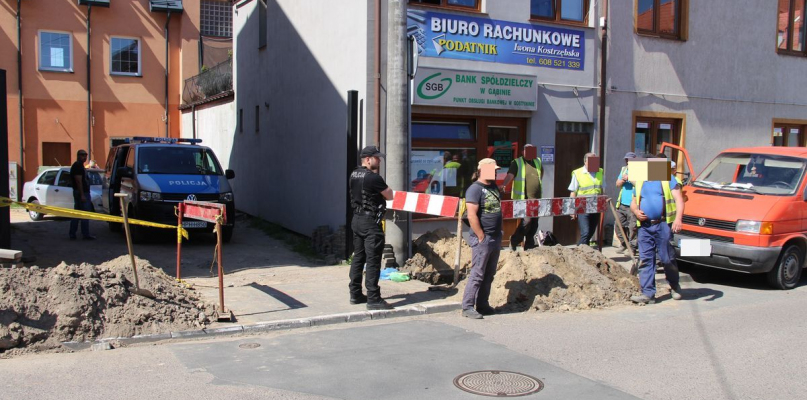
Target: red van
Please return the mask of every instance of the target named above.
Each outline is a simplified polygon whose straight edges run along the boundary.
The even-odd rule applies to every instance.
[[[746,273],[765,273],[770,286],[780,289],[792,289],[798,285],[807,252],[807,182],[804,178],[807,165],[807,147],[753,147],[727,149],[714,158],[700,174],[684,179],[683,193],[685,201],[682,231],[674,237],[677,260],[701,266],[718,268]],[[711,247],[710,253],[697,256],[681,256],[680,239],[707,239]],[[691,164],[687,150],[664,142],[662,151],[669,147],[681,152],[691,172]]]

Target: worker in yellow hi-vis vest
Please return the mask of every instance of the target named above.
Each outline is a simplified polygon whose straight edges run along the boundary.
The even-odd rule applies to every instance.
[[[571,182],[568,188],[570,192],[570,197],[587,196],[597,196],[602,195],[605,184],[603,181],[603,169],[599,167],[599,159],[595,153],[587,153],[584,157],[584,166],[573,171]],[[600,213],[589,213],[587,214],[572,215],[572,220],[578,219],[580,231],[580,238],[577,245],[585,244],[589,245],[592,237],[600,221]],[[590,169],[589,167],[590,162],[592,164]],[[597,171],[592,174],[592,170]]]
[[[537,148],[531,144],[525,144],[523,151],[522,156],[512,161],[502,187],[506,187],[512,180],[513,184],[511,198],[512,200],[535,199],[540,199],[542,196],[542,182],[543,170],[541,159],[537,157]],[[524,240],[523,250],[528,250],[535,247],[535,235],[538,229],[538,218],[528,218],[518,219],[518,225],[510,240],[510,246],[512,250],[516,250],[517,246]]]

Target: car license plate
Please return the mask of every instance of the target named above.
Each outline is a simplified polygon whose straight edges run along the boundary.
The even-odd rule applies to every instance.
[[[207,222],[203,221],[183,221],[182,224],[183,228],[204,228],[207,226]]]
[[[680,255],[684,257],[710,257],[712,249],[710,239],[678,239],[678,246],[680,250]]]

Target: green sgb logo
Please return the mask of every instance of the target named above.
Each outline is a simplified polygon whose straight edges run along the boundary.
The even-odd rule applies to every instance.
[[[417,95],[421,98],[429,100],[438,98],[445,94],[448,91],[452,84],[451,78],[443,78],[438,81],[436,79],[433,81],[431,80],[438,77],[443,73],[439,72],[424,79],[417,87]]]

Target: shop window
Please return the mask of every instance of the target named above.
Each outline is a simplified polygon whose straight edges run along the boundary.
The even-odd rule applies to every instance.
[[[636,8],[636,26],[637,32],[641,34],[676,39],[682,39],[681,33],[683,24],[683,4],[685,0],[638,0]]]
[[[804,21],[807,16],[805,13],[807,0],[779,0],[778,5],[778,29],[777,46],[779,53],[786,54],[805,55],[805,33],[807,26]]]
[[[587,19],[589,7],[589,0],[531,0],[530,4],[531,10],[531,19],[576,24],[583,25],[587,23]]]
[[[512,161],[520,152],[526,136],[526,119],[482,117],[473,118],[425,115],[419,116],[413,116],[410,167],[411,181],[409,191],[460,197],[464,197],[466,189],[473,183],[472,176],[476,171],[478,160],[488,157],[496,159],[498,164],[502,168],[497,175],[497,181],[501,184]],[[413,219],[435,219],[432,215],[414,214]]]
[[[782,124],[778,123],[774,125],[772,142],[773,146],[792,147],[800,147],[805,146],[805,129],[807,129],[807,125],[791,124]]]
[[[662,143],[666,142],[674,144],[681,144],[681,120],[674,119],[654,118],[637,118],[634,133],[634,144],[633,151],[638,153],[640,157],[644,156],[648,157],[652,157],[660,152]],[[678,160],[678,151],[668,148],[665,152],[668,158],[674,161]]]
[[[111,75],[118,75],[141,76],[141,40],[133,38],[112,37],[110,43],[111,50],[110,71]]]
[[[420,193],[434,194],[460,197],[464,197],[465,190],[472,182],[472,177],[478,161],[475,148],[413,148],[410,161],[410,174],[412,178],[410,191]]]
[[[480,11],[480,6],[481,0],[410,0],[407,2],[411,5],[420,5],[458,9]]]
[[[44,71],[69,72],[73,72],[72,45],[72,36],[68,33],[39,31],[39,70]]]

